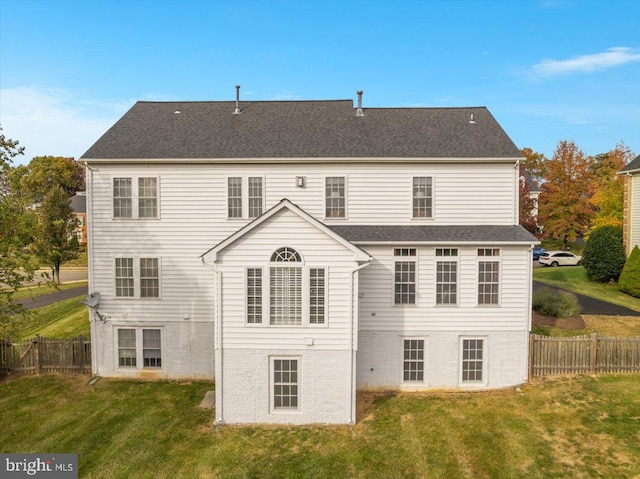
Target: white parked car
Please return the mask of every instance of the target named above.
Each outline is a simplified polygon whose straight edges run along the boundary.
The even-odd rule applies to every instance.
[[[574,254],[570,252],[562,251],[547,251],[549,252],[542,253],[539,258],[539,263],[546,266],[573,266],[581,264],[582,257]]]

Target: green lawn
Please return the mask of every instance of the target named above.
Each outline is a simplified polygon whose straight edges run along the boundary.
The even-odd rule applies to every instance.
[[[554,268],[549,267],[541,268],[534,268],[533,273],[534,280],[547,284],[563,288],[574,292],[620,305],[632,309],[636,311],[640,311],[640,298],[635,298],[620,291],[616,283],[602,283],[592,282],[587,279],[583,266],[566,266]]]
[[[80,478],[171,478],[256,477],[388,478],[405,477],[456,478],[639,477],[640,468],[640,374],[598,376],[536,382],[518,393],[514,390],[474,393],[391,394],[379,396],[370,408],[368,416],[356,426],[274,427],[261,426],[212,428],[213,412],[196,408],[211,383],[144,382],[103,379],[93,386],[86,386],[87,377],[46,375],[13,377],[0,382],[0,450],[6,453],[78,452]]]
[[[88,319],[88,309],[81,302],[85,296],[80,296],[28,311],[23,315],[16,315],[10,318],[7,323],[0,324],[0,336],[8,336],[13,340],[27,339],[39,334],[44,337],[53,338],[72,338],[81,335],[90,337],[90,325]]]
[[[24,287],[13,293],[12,299],[16,301],[37,297],[59,291],[71,289],[88,285],[87,280],[82,282],[66,283],[65,284],[57,285],[48,284],[30,287]]]

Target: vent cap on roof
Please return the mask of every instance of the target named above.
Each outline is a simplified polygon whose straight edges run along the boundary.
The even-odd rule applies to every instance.
[[[364,115],[362,107],[362,98],[363,92],[362,90],[358,90],[357,92],[358,98],[358,106],[356,112],[356,116],[361,117],[365,116]]]
[[[240,114],[241,112],[239,105],[240,97],[240,85],[237,85],[235,86],[236,90],[236,104],[234,114]]]

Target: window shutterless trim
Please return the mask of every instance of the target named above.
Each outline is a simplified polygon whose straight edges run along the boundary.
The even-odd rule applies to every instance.
[[[126,256],[121,256],[113,257],[112,263],[113,271],[113,297],[117,300],[148,300],[155,301],[162,298],[162,258],[157,256],[146,256],[132,255]],[[141,272],[142,267],[141,260],[157,260],[157,296],[142,296],[142,280],[152,281],[154,279],[151,275],[142,279]],[[122,276],[119,278],[128,279],[132,279],[133,291],[133,295],[129,296],[118,296],[118,282],[117,269],[118,260],[131,260],[133,276]]]
[[[134,326],[123,324],[117,324],[113,325],[113,333],[115,352],[114,358],[115,364],[115,369],[123,371],[132,371],[151,370],[160,371],[164,370],[164,365],[165,361],[164,356],[165,352],[164,341],[164,327],[152,324],[142,326],[138,325]],[[121,344],[121,336],[120,331],[133,331],[133,345],[131,342],[131,335],[129,332],[129,339],[129,343]],[[146,338],[157,340],[152,343],[147,342],[145,347],[145,331],[158,331],[159,335],[155,338]],[[120,365],[121,359],[129,359],[130,365]],[[121,351],[128,351],[124,358],[121,358]],[[151,363],[159,363],[158,366],[144,365]],[[151,361],[145,361],[146,358]],[[134,354],[130,354],[133,350]]]
[[[402,383],[406,385],[417,384],[425,384],[427,381],[427,337],[402,337]],[[415,377],[415,379],[410,378]]]
[[[333,176],[325,176],[323,180],[324,209],[324,219],[327,220],[341,220],[340,221],[348,219],[348,175],[335,175]],[[342,216],[328,216],[329,206],[328,199],[329,201],[328,180],[330,179],[342,179],[343,193],[342,199],[343,203],[342,209],[344,213]],[[332,205],[331,210],[340,209]],[[340,188],[340,184],[336,186],[332,185],[332,187]],[[337,196],[336,199],[339,200],[341,196]]]
[[[419,221],[424,221],[433,220],[435,217],[435,200],[434,202],[435,194],[435,184],[433,175],[415,175],[410,177],[410,203],[409,216],[412,220]],[[426,179],[426,189],[430,190],[431,195],[426,195],[423,197],[415,196],[415,182],[419,179]],[[431,212],[428,216],[416,216],[414,211],[416,200],[419,200],[424,198],[426,203],[430,202],[430,206],[425,205],[424,209]]]
[[[270,393],[269,405],[270,413],[275,414],[289,414],[302,412],[302,356],[269,356],[269,378],[270,385],[269,389]]]
[[[488,348],[486,336],[469,336],[459,336],[459,385],[467,387],[485,387],[488,383]],[[473,379],[465,379],[465,375],[476,376],[479,370],[481,375],[481,380]],[[478,351],[481,351],[481,358],[477,359]],[[481,349],[478,349],[478,341],[480,341]],[[468,346],[466,356],[465,353],[465,346]],[[477,369],[479,364],[481,369]]]
[[[128,176],[115,176],[111,178],[111,210],[112,220],[124,221],[129,220],[143,221],[150,220],[161,220],[161,179],[159,175],[130,175]],[[155,179],[155,196],[140,196],[140,181],[146,179]],[[140,216],[141,200],[155,199],[155,216]],[[116,203],[118,199],[123,200],[129,199],[129,216],[124,216],[116,215]],[[116,191],[116,180],[129,180],[129,196],[115,195],[121,191]]]

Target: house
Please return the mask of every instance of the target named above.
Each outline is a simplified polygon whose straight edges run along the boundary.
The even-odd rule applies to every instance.
[[[76,192],[76,194],[70,198],[70,202],[76,222],[76,226],[75,233],[79,244],[82,248],[86,247],[87,241],[87,225],[86,202],[86,192],[82,191],[83,192]]]
[[[147,378],[215,378],[217,423],[354,423],[356,389],[396,388],[405,390],[502,388],[526,382],[531,306],[531,249],[538,241],[518,224],[519,151],[486,108],[363,108],[360,91],[357,108],[352,100],[318,101],[240,101],[238,89],[235,102],[138,102],[84,154],[88,188],[90,291],[100,293],[100,302],[91,312],[93,373],[101,376]]]
[[[624,189],[623,224],[623,242],[625,246],[626,255],[629,255],[635,246],[640,246],[640,154],[619,172],[625,176]]]

